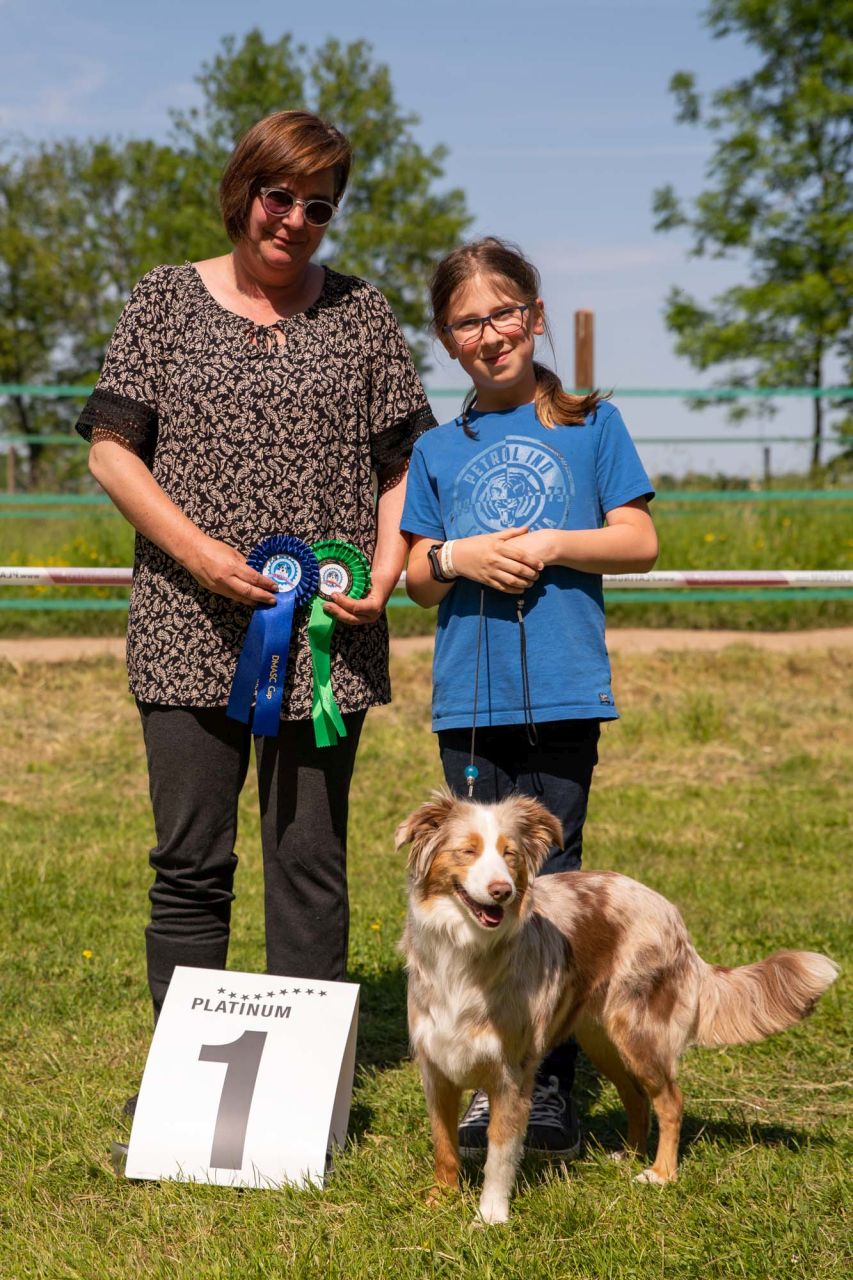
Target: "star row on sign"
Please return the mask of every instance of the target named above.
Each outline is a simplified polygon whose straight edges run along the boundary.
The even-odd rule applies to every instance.
[[[296,995],[304,993],[310,995],[327,996],[326,990],[319,990],[312,988],[294,988],[289,989],[280,989],[266,992],[266,998],[273,998],[278,995]],[[239,995],[235,992],[226,992],[226,988],[218,988],[218,994],[227,995],[229,999],[234,1000],[238,999],[245,1001],[252,999],[259,1000],[264,998],[263,993],[256,993],[252,996],[248,994],[241,994]]]

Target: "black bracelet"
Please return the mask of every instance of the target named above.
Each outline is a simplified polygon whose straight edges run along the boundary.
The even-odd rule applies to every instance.
[[[443,583],[449,583],[456,580],[447,576],[442,572],[440,560],[440,554],[443,544],[439,543],[431,546],[427,553],[427,557],[432,577],[437,581]]]

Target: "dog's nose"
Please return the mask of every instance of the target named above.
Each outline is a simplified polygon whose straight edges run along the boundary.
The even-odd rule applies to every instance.
[[[505,901],[512,895],[512,887],[511,883],[505,880],[494,880],[488,884],[488,892],[494,901],[500,903]]]

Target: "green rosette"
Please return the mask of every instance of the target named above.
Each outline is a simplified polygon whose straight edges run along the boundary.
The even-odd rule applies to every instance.
[[[370,570],[368,561],[361,551],[353,545],[339,540],[323,540],[311,545],[319,565],[319,587],[312,603],[307,629],[312,662],[313,679],[312,717],[316,744],[320,747],[335,745],[340,737],[346,736],[346,729],[332,689],[331,680],[331,640],[337,621],[324,612],[325,601],[338,592],[360,600],[367,594],[370,584]]]

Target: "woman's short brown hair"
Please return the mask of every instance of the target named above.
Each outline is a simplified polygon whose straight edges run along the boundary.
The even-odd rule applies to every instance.
[[[352,155],[350,143],[339,130],[315,114],[304,110],[290,110],[275,113],[257,122],[240,140],[229,158],[220,183],[220,206],[226,231],[232,242],[239,242],[245,235],[250,207],[260,188],[288,176],[302,176],[329,168],[334,170],[335,180],[334,200],[337,205],[343,195],[349,175]]]

